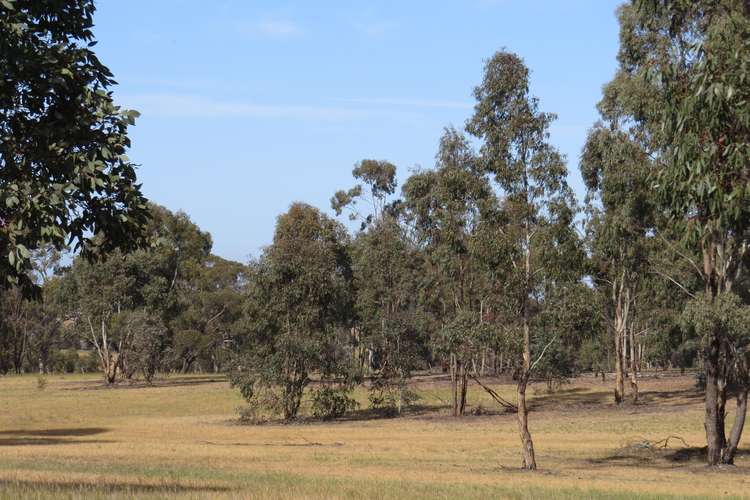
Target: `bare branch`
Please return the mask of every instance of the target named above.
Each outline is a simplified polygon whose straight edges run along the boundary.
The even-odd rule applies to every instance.
[[[556,336],[553,336],[553,337],[547,344],[543,349],[541,353],[537,359],[534,362],[529,369],[529,373],[531,373],[539,362],[541,361],[546,351],[556,340]]]
[[[696,272],[701,279],[703,279],[704,273],[694,260],[680,251],[675,245],[657,231],[655,232],[663,242],[667,244],[676,254],[686,260]]]
[[[473,373],[467,372],[467,375],[479,385],[499,404],[505,408],[512,411],[517,412],[518,410],[517,406],[511,403],[504,399],[495,391],[491,388],[482,383]]]
[[[215,315],[206,322],[206,327],[211,323],[221,317],[226,310],[226,305],[223,305],[221,310]]]
[[[676,285],[681,289],[689,296],[694,299],[697,297],[692,293],[685,287],[670,276],[657,270],[654,270],[653,272],[667,279]]]

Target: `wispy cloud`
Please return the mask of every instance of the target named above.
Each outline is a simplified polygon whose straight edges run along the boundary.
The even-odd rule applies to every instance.
[[[171,78],[161,77],[157,75],[134,75],[118,80],[122,88],[126,88],[133,89],[130,94],[136,94],[142,91],[149,94],[191,92],[197,93],[204,92],[217,92],[219,91],[228,92],[241,90],[244,86],[241,82],[235,81],[228,79],[215,79],[201,78],[188,75],[183,78]]]
[[[117,102],[125,107],[138,110],[146,117],[216,119],[222,118],[291,119],[337,122],[377,117],[382,119],[416,117],[420,115],[419,110],[436,109],[471,109],[472,103],[462,101],[431,99],[393,98],[338,98],[329,100],[329,104],[277,104],[259,103],[242,99],[226,100],[193,93],[185,93],[175,88],[176,91],[167,91],[125,94],[117,95]]]
[[[139,110],[145,117],[154,116],[165,118],[246,118],[269,119],[307,119],[319,121],[344,121],[366,117],[404,115],[409,114],[398,110],[389,110],[367,109],[343,106],[270,104],[263,104],[241,101],[218,100],[197,95],[162,93],[152,93],[148,94],[119,95],[118,100],[123,106]]]
[[[299,38],[304,35],[304,30],[301,25],[293,21],[286,19],[266,19],[252,24],[244,30],[253,35],[275,40],[286,40]]]
[[[415,107],[416,108],[442,108],[471,109],[473,105],[469,102],[450,100],[417,99],[405,98],[343,98],[336,101],[350,103],[380,106]]]

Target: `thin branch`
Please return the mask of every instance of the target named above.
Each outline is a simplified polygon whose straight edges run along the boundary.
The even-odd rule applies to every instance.
[[[479,385],[499,404],[505,408],[512,411],[517,412],[518,410],[517,406],[511,403],[504,399],[495,391],[491,388],[487,386],[483,383],[474,375],[470,372],[467,372],[467,375]]]
[[[206,322],[206,327],[211,323],[219,318],[226,310],[226,305],[223,305],[221,310],[215,315]]]
[[[542,273],[546,271],[546,268],[544,267],[538,267],[532,274],[531,272],[532,276],[536,276],[538,273]]]
[[[704,276],[704,271],[699,267],[693,259],[683,253],[671,242],[662,235],[659,231],[655,231],[659,238],[665,243],[678,255],[690,263],[690,264],[694,269],[697,273],[702,280]]]
[[[592,281],[601,282],[607,285],[614,285],[614,282],[605,278],[595,277],[596,276],[591,276]]]
[[[640,331],[636,333],[634,333],[634,336],[637,337],[648,334],[650,328],[645,328]]]
[[[536,360],[531,366],[529,370],[529,373],[533,372],[533,371],[536,366],[542,359],[547,350],[552,344],[552,343],[556,341],[556,336],[553,336],[553,337],[547,344],[544,348],[539,356]]]
[[[653,272],[667,279],[676,285],[681,289],[689,296],[694,299],[698,298],[692,293],[684,286],[678,282],[670,276],[657,270],[654,270]]]

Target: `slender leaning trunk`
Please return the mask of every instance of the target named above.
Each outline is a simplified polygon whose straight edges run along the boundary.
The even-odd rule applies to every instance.
[[[612,298],[615,305],[614,331],[615,353],[615,380],[614,399],[616,404],[621,404],[624,399],[624,351],[623,347],[626,330],[626,304],[623,303],[624,272],[618,287],[617,280],[613,284]]]
[[[450,354],[450,367],[451,383],[452,405],[452,415],[457,418],[458,415],[458,391],[457,362],[455,354]]]
[[[525,396],[527,385],[526,377],[522,377],[518,384],[518,418],[519,432],[521,436],[522,445],[523,461],[522,468],[529,470],[536,470],[537,467],[535,459],[535,453],[532,439],[528,427],[528,410]]]
[[[726,448],[722,457],[722,463],[730,465],[734,463],[734,459],[741,439],[747,412],[748,396],[748,387],[742,387],[736,397],[737,403],[736,413],[734,422]]]
[[[463,363],[459,363],[460,389],[460,395],[458,407],[458,414],[462,417],[465,413],[467,394],[467,372],[466,367]]]
[[[722,439],[723,429],[723,422],[719,417],[720,390],[718,384],[719,356],[720,342],[714,333],[707,348],[704,364],[706,372],[705,407],[705,421],[704,425],[706,434],[707,444],[707,465],[714,466],[720,463],[724,443]]]
[[[630,382],[632,402],[637,403],[639,398],[638,375],[638,357],[635,339],[634,326],[631,321],[631,325],[629,329],[630,357]]]
[[[529,470],[536,470],[537,466],[532,438],[528,428],[528,409],[526,399],[526,392],[531,370],[530,335],[528,293],[528,286],[531,277],[530,254],[530,239],[527,227],[527,232],[526,241],[527,245],[525,259],[525,277],[527,286],[522,300],[523,318],[523,356],[522,371],[517,387],[518,409],[518,421],[519,431],[522,443],[523,463],[523,468]]]
[[[624,398],[624,381],[623,358],[621,335],[619,328],[616,328],[615,333],[615,380],[614,399],[616,404],[622,403]]]

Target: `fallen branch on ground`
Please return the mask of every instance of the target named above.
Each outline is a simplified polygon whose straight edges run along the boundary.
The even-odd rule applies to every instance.
[[[655,441],[649,440],[645,438],[640,441],[631,444],[630,446],[633,447],[649,449],[665,449],[669,447],[670,440],[678,440],[683,444],[685,448],[691,448],[681,436],[670,435],[664,439]]]

